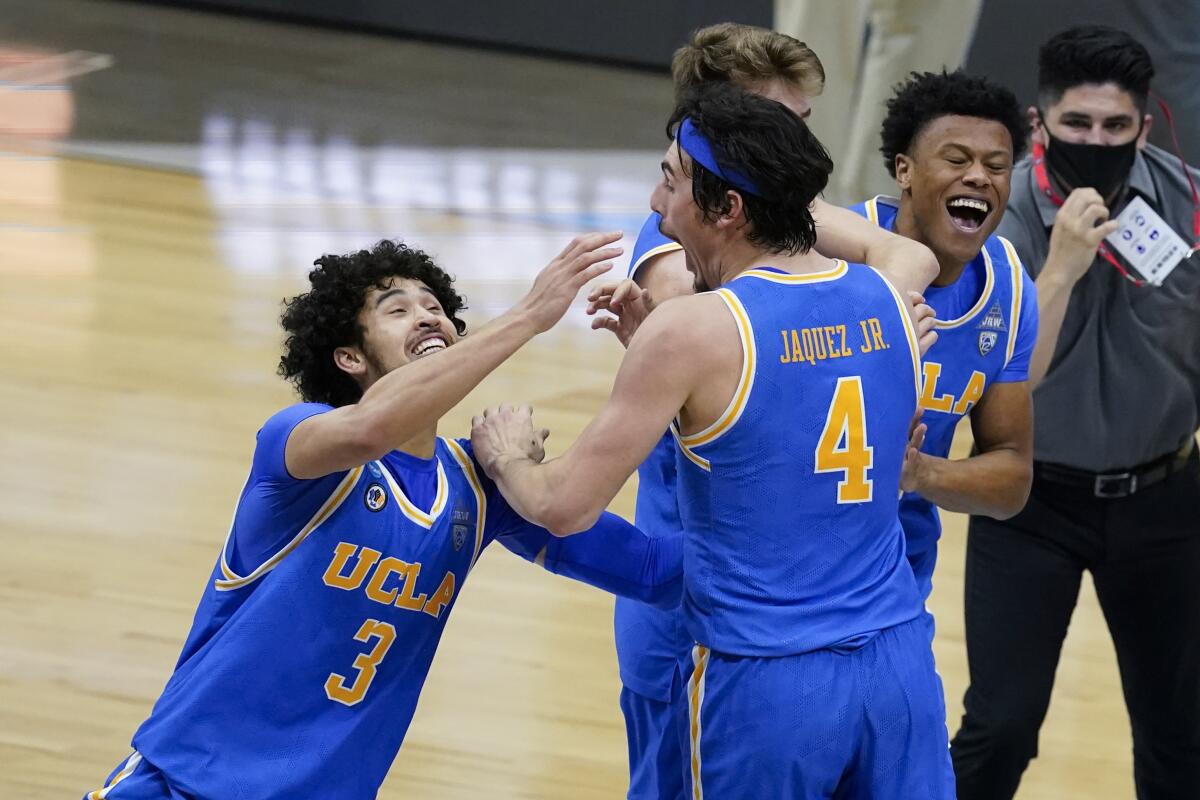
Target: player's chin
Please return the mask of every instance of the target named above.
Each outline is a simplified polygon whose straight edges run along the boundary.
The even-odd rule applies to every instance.
[[[979,253],[994,226],[982,225],[973,230],[963,228],[951,222],[945,226],[942,235],[939,250],[951,256],[956,260],[967,262],[973,260]]]

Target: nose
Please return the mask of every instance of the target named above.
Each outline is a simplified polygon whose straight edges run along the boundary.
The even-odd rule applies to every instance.
[[[1108,143],[1105,139],[1103,127],[1099,122],[1089,128],[1083,143],[1095,145],[1104,145]]]
[[[989,182],[987,171],[983,164],[978,160],[973,160],[962,178],[964,183],[970,186],[979,188],[986,187]]]
[[[417,320],[417,325],[424,328],[432,328],[439,326],[439,320],[436,314],[428,309],[421,308]]]
[[[663,201],[665,190],[661,181],[652,192],[650,200],[650,208],[661,216],[665,207]]]

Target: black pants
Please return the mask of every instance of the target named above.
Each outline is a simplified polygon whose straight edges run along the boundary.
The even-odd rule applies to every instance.
[[[1037,755],[1038,732],[1046,713],[1062,643],[1076,602],[1083,570],[1089,569],[1114,643],[1133,736],[1135,781],[1139,800],[1200,799],[1200,464],[1194,451],[1186,467],[1163,481],[1124,499],[1099,499],[1089,491],[1035,479],[1028,506],[1008,522],[973,516],[969,523],[965,583],[965,620],[970,680],[961,727],[951,743],[959,800],[1012,799],[1029,760]]]

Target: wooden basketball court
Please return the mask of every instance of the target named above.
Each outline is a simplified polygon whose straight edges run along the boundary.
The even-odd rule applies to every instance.
[[[230,170],[172,171],[65,157],[11,142],[0,155],[0,585],[0,796],[33,800],[78,796],[96,787],[129,750],[129,740],[169,676],[225,534],[261,421],[294,398],[275,373],[280,299],[301,290],[310,261],[328,249],[351,250],[389,234],[429,248],[458,279],[475,325],[516,300],[537,270],[578,230],[640,214],[639,205],[600,199],[571,216],[549,202],[533,215],[505,191],[546,193],[564,159],[582,182],[612,181],[612,163],[548,150],[522,170],[490,172],[489,189],[474,206],[378,202],[351,190],[298,196],[230,194],[225,178],[250,175],[265,159],[234,154]],[[497,547],[485,554],[457,604],[405,744],[381,793],[382,798],[611,798],[624,796],[626,759],[612,639],[612,597],[540,571]],[[1086,582],[1063,654],[1041,749],[1018,795],[1022,800],[1109,799],[1132,797],[1130,737],[1111,644],[1090,584]],[[551,428],[550,454],[562,451],[604,401],[622,352],[610,334],[589,331],[580,305],[559,328],[535,340],[446,417],[441,434],[466,435],[472,413],[500,401],[532,401],[540,422]],[[945,685],[951,733],[956,729],[967,680],[961,602],[965,520],[948,513],[931,606],[938,620],[936,655]],[[438,174],[461,175],[464,162],[416,152],[398,156]],[[633,482],[619,496],[612,510],[632,518]],[[656,159],[644,152],[627,157],[646,166],[645,188],[653,182]],[[608,187],[623,199],[629,186]]]

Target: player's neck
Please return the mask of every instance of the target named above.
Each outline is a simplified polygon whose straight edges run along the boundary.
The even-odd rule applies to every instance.
[[[825,271],[830,269],[834,262],[813,250],[792,255],[769,252],[744,239],[730,243],[720,254],[720,267],[721,285],[728,283],[747,270],[757,267],[773,267],[792,274],[805,274]]]
[[[401,452],[423,459],[430,459],[435,455],[437,432],[436,424],[425,431],[405,442],[395,449]]]
[[[939,275],[932,281],[931,286],[941,287],[951,285],[961,277],[967,263],[939,251],[922,233],[920,227],[917,223],[910,203],[903,198],[898,209],[894,224],[894,233],[925,245],[935,254],[939,264]]]

